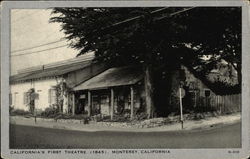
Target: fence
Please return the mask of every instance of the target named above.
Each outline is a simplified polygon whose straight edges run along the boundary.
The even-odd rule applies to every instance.
[[[202,97],[198,98],[198,100],[197,107],[201,109],[206,111],[207,110],[214,110],[218,111],[223,114],[226,113],[237,112],[241,111],[241,94],[235,94],[231,95],[227,95],[221,96],[217,95],[213,95],[209,97]]]

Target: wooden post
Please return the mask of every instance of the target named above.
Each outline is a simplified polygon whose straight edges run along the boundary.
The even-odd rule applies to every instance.
[[[145,71],[144,83],[145,87],[145,95],[146,109],[147,117],[148,119],[152,117],[153,115],[154,108],[153,95],[153,87],[152,82],[153,84],[152,80],[153,82],[152,75],[152,70],[151,66],[146,66]]]
[[[131,99],[131,112],[130,117],[132,121],[134,114],[134,91],[133,86],[130,87]]]
[[[34,114],[35,120],[35,124],[37,121],[36,116],[37,118],[37,112],[35,108],[34,112],[35,116]]]
[[[114,110],[114,91],[112,87],[111,90],[111,109],[110,114],[111,116],[111,120],[113,120]]]
[[[220,116],[222,113],[222,103],[221,96],[219,96],[219,108]]]
[[[182,102],[182,96],[181,87],[179,88],[179,92],[180,106],[180,114],[181,126],[182,130],[183,128],[183,111],[182,107],[183,109]]]
[[[75,115],[75,95],[73,91],[72,96],[72,115]]]
[[[92,105],[91,100],[91,93],[92,92],[88,91],[88,111],[87,109],[89,118],[91,114],[91,109]]]

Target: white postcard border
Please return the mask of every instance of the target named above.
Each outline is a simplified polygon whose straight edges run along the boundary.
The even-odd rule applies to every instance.
[[[7,158],[50,158],[153,158],[151,157],[160,158],[188,158],[192,159],[197,158],[211,159],[222,158],[246,158],[249,154],[249,135],[250,107],[249,109],[250,101],[250,90],[249,92],[250,84],[250,67],[249,63],[250,59],[249,50],[250,50],[249,41],[250,41],[249,32],[248,10],[249,8],[246,2],[238,1],[15,1],[6,1],[2,3],[1,32],[1,100],[1,145],[2,157]],[[127,154],[117,155],[111,153],[112,149],[102,149],[109,153],[108,154],[100,155],[86,154],[88,155],[77,154],[71,155],[63,153],[59,154],[48,154],[47,152],[51,150],[60,150],[63,152],[67,149],[33,149],[35,151],[45,151],[45,154],[10,154],[13,149],[9,149],[9,99],[9,78],[10,68],[9,64],[10,40],[10,9],[41,9],[57,7],[81,7],[79,6],[90,7],[136,7],[143,6],[148,7],[171,6],[242,6],[242,148],[238,149],[156,149],[159,150],[169,150],[171,153],[149,153]],[[231,154],[227,152],[231,150],[238,150],[241,152],[237,154]],[[31,149],[18,149],[18,151],[30,151]],[[85,149],[86,151],[90,152],[96,149]],[[135,149],[139,151],[143,149]],[[144,149],[146,150],[153,150],[151,149]]]

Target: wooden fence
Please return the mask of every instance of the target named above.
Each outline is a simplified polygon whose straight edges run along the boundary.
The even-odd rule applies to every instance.
[[[202,109],[206,111],[207,110],[214,110],[218,111],[223,114],[226,113],[237,112],[241,111],[241,94],[234,94],[232,95],[225,95],[223,96],[215,95],[208,97],[202,97],[198,98],[197,105],[197,107]]]

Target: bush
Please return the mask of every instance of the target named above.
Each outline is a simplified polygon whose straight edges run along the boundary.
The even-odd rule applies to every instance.
[[[36,116],[42,116],[40,115],[44,112],[43,111],[42,109],[35,109],[35,112]]]
[[[28,111],[27,111],[20,109],[12,109],[10,113],[10,115],[14,116],[17,115],[26,116],[24,115],[29,115],[32,114]]]
[[[204,114],[200,113],[196,113],[194,117],[194,120],[197,120],[204,119]]]
[[[88,124],[90,120],[90,117],[86,116],[88,115],[82,114],[77,115],[65,114],[61,114],[59,113],[55,115],[54,118],[55,120],[62,119],[71,119],[82,120],[84,124]]]
[[[59,114],[58,110],[54,107],[49,107],[45,109],[46,110],[42,112],[41,115],[43,117],[53,118],[59,115]]]
[[[116,122],[126,122],[130,120],[130,116],[126,116],[116,115],[113,117],[113,121]]]
[[[14,107],[10,106],[9,109],[9,113],[11,113],[14,109]]]
[[[71,114],[70,119],[76,119],[81,120],[87,118],[89,118],[87,114],[75,114],[77,115],[72,115]]]
[[[148,117],[147,113],[143,112],[141,113],[139,113],[135,115],[134,120],[142,120],[147,119],[147,115]]]
[[[102,121],[102,117],[101,114],[99,114],[92,116],[91,119],[92,120],[96,122]]]

